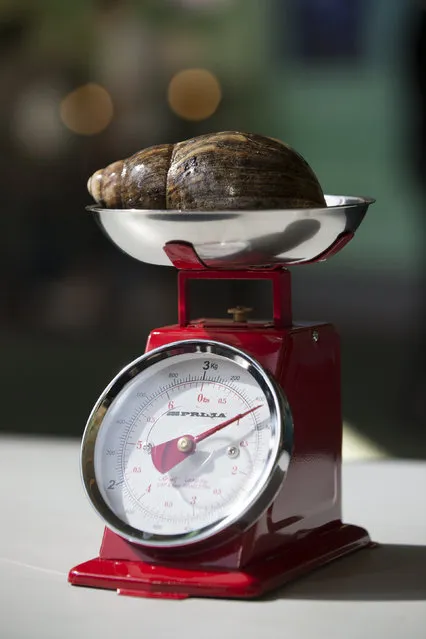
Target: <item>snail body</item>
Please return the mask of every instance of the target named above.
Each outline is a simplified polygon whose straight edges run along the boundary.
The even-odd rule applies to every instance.
[[[192,210],[228,210],[314,208],[326,206],[322,189],[316,175],[302,156],[289,146],[277,140],[256,134],[227,131],[203,135],[175,144],[166,144],[149,147],[136,153],[129,158],[115,162],[93,174],[88,183],[88,190],[98,205],[107,208],[118,208]]]

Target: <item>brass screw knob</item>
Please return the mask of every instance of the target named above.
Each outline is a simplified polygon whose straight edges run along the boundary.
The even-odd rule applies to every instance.
[[[246,315],[254,310],[251,308],[243,306],[237,306],[232,308],[228,309],[228,313],[233,315],[233,321],[236,322],[247,322],[247,318]]]

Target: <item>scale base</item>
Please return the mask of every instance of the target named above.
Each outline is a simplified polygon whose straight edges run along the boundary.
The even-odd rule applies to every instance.
[[[118,594],[131,596],[172,599],[184,599],[190,596],[220,598],[256,598],[281,586],[294,579],[334,560],[371,544],[367,531],[354,525],[339,524],[339,526],[312,532],[302,539],[289,543],[289,551],[275,554],[239,571],[193,570],[176,567],[150,564],[140,561],[115,560],[98,558],[90,560],[77,566],[70,571],[68,581],[74,585],[116,590]]]

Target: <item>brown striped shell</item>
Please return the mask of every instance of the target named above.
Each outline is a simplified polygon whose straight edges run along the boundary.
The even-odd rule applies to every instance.
[[[169,144],[149,147],[126,159],[115,162],[93,174],[88,183],[88,191],[101,207],[112,208],[222,210],[285,208],[313,208],[326,206],[322,189],[314,173],[306,161],[293,149],[280,141],[255,134],[235,132],[221,132],[196,137],[173,145]]]

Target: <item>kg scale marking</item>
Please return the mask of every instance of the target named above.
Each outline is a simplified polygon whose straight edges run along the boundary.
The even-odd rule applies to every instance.
[[[294,322],[291,314],[290,265],[322,261],[340,250],[353,236],[373,199],[326,195],[327,209],[203,212],[90,209],[109,238],[130,256],[154,264],[172,264],[178,268],[178,324],[151,331],[144,354],[129,364],[110,383],[93,408],[83,436],[81,455],[82,478],[88,498],[106,525],[99,556],[71,569],[68,580],[75,585],[114,589],[126,595],[176,598],[199,596],[235,598],[254,598],[334,559],[370,544],[367,531],[341,521],[341,461],[342,427],[340,396],[340,350],[338,336],[332,324]],[[194,279],[264,280],[272,282],[273,320],[248,322],[246,308],[231,308],[232,319],[190,319],[189,284]]]

